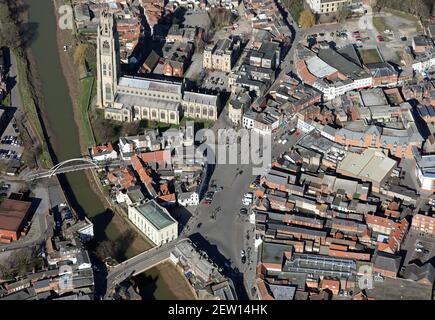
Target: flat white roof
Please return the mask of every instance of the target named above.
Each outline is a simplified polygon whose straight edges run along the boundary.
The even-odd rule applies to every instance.
[[[380,184],[389,172],[393,169],[397,162],[386,155],[380,151],[375,149],[366,149],[362,154],[352,153],[348,153],[342,161],[338,164],[337,169],[347,172],[364,180],[370,180],[376,182]]]
[[[337,71],[338,70],[329,65],[317,56],[314,56],[306,60],[306,64],[309,71],[314,75],[319,78],[323,78]]]

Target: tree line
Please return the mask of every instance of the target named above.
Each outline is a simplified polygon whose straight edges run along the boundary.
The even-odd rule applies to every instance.
[[[430,18],[431,14],[435,14],[435,2],[432,0],[404,0],[400,1],[394,0],[377,0],[375,7],[376,10],[379,11],[383,8],[387,7],[396,10],[415,15],[421,18]]]
[[[21,56],[24,56],[24,50],[29,46],[36,35],[37,26],[30,22],[23,21],[23,17],[29,7],[20,1],[10,0],[2,0],[0,3],[0,45],[9,47]]]

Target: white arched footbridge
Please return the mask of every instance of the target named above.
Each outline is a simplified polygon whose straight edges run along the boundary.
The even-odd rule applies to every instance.
[[[88,158],[73,158],[61,162],[55,165],[50,169],[44,172],[40,172],[28,175],[27,180],[30,181],[46,178],[51,178],[56,175],[66,173],[99,168],[109,166],[119,166],[123,164],[123,162],[119,160],[110,160],[98,161]]]

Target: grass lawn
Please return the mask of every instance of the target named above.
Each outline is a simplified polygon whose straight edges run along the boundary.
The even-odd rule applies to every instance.
[[[80,119],[82,128],[81,133],[83,136],[86,146],[91,146],[95,144],[95,141],[91,125],[88,114],[89,110],[89,105],[95,91],[95,82],[93,77],[88,77],[80,80],[79,93],[79,99]]]
[[[5,106],[10,106],[11,104],[11,100],[10,93],[8,93],[1,102],[2,105]]]
[[[383,34],[385,30],[393,30],[393,29],[386,21],[385,17],[377,16],[378,17],[373,17],[373,23],[378,32]]]
[[[393,15],[398,17],[409,21],[413,23],[413,25],[417,30],[417,32],[421,32],[422,31],[421,26],[417,18],[418,17],[416,17],[412,15],[401,11],[397,11],[389,8],[386,8],[382,10],[389,13],[390,13]]]
[[[361,57],[364,63],[364,64],[377,63],[382,62],[382,60],[377,50],[378,49],[361,49],[363,50],[359,50]]]
[[[214,124],[214,121],[208,120],[199,119],[191,118],[184,117],[180,122],[180,124],[179,126],[181,127],[186,125],[186,122],[190,121],[194,123],[195,131],[198,130],[203,129],[207,129],[211,128]]]
[[[45,168],[51,168],[53,165],[51,157],[48,151],[47,145],[46,145],[40,120],[38,116],[37,109],[34,99],[32,97],[32,92],[27,74],[27,69],[26,62],[18,55],[16,55],[18,78],[18,86],[23,106],[22,106],[31,125],[34,133],[39,142],[42,147],[42,151],[40,157],[40,161],[41,165]]]

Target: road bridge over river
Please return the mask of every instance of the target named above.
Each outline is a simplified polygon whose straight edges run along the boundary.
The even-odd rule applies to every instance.
[[[183,237],[162,245],[158,247],[154,247],[121,263],[110,269],[107,275],[107,286],[105,299],[111,299],[111,296],[116,286],[123,281],[131,276],[135,276],[157,265],[170,258],[170,253],[176,246],[182,242],[189,241],[189,239]]]

